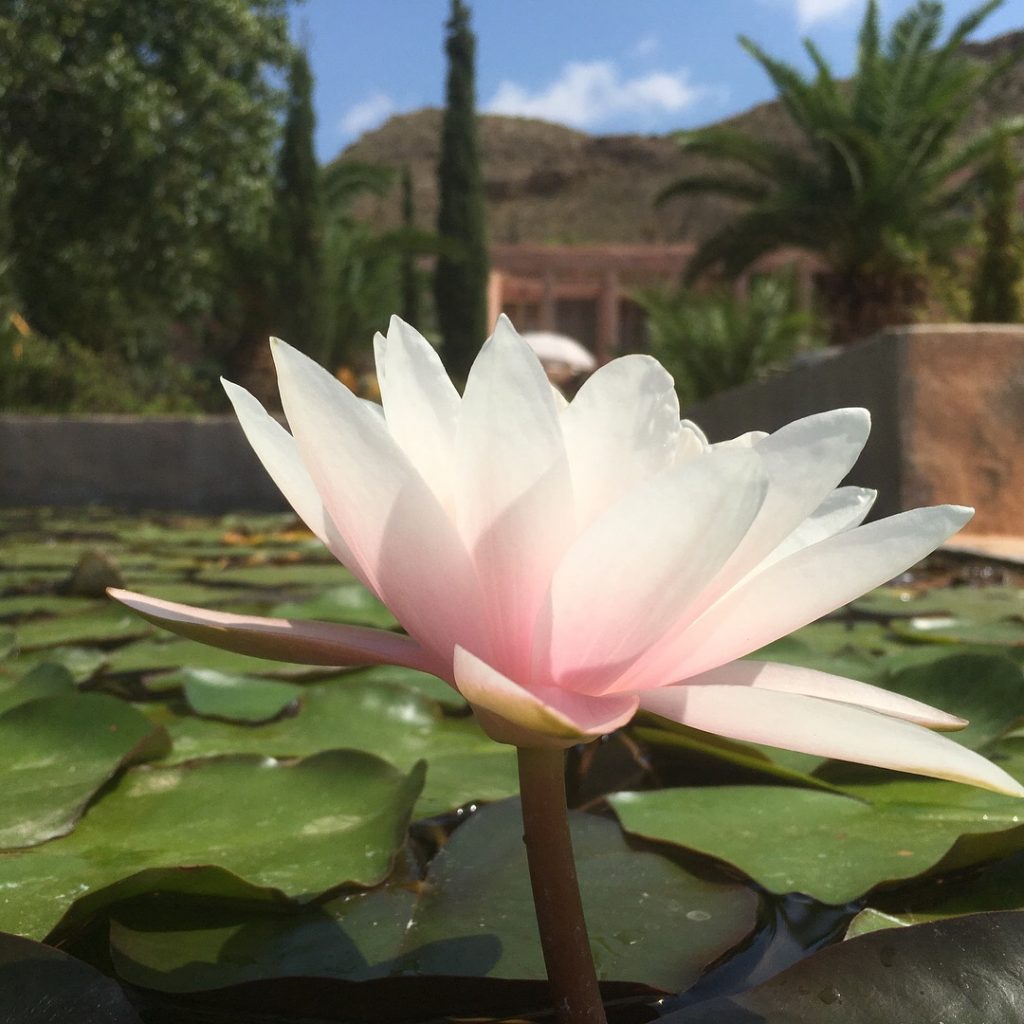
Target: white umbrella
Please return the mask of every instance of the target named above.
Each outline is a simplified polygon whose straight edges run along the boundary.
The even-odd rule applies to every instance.
[[[593,354],[579,342],[567,336],[547,331],[525,332],[522,336],[546,368],[566,370],[574,374],[591,372],[596,368],[597,362]]]

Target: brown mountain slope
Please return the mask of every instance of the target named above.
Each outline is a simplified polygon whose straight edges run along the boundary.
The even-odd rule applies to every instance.
[[[592,135],[538,120],[484,115],[479,125],[491,241],[558,243],[682,241],[702,239],[721,224],[732,204],[713,198],[679,198],[655,210],[654,197],[672,181],[708,166],[703,160],[682,153],[669,136]],[[429,109],[394,117],[377,130],[363,136],[341,154],[338,160],[377,163],[398,168],[408,163],[413,173],[418,224],[427,229],[436,222],[436,173],[441,111]],[[1024,62],[1017,65],[973,112],[969,126],[973,131],[999,117],[1024,113]],[[796,138],[796,132],[778,102],[773,101],[755,107],[722,123],[778,138]],[[383,199],[363,199],[356,212],[388,227],[399,223],[398,190]],[[992,60],[1024,44],[1024,30],[966,47],[981,59]]]

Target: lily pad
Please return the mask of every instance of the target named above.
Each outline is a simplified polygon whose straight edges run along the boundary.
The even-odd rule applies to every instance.
[[[0,855],[0,869],[5,885],[0,891],[0,926],[38,938],[48,933],[77,899],[148,868],[218,866],[252,885],[274,890],[298,902],[308,902],[345,883],[372,886],[385,878],[404,839],[410,813],[423,782],[422,764],[406,775],[374,756],[354,751],[327,751],[289,766],[258,756],[217,758],[174,767],[141,767],[127,774],[115,789],[94,804],[71,835],[32,849]]]
[[[90,610],[94,610],[103,607],[102,603],[93,599],[48,593],[11,596],[0,598],[0,619],[11,619],[17,617],[44,614],[75,614]]]
[[[155,629],[149,623],[120,606],[111,605],[100,611],[28,621],[19,625],[17,631],[20,649],[27,651],[38,648],[95,643],[108,643],[113,641],[133,639],[153,633]]]
[[[252,566],[240,566],[205,570],[197,576],[197,581],[214,584],[229,584],[239,586],[278,588],[282,587],[305,586],[319,590],[338,586],[353,579],[350,573],[336,561],[326,564],[311,564],[304,562],[296,562],[292,564],[283,564]]]
[[[422,758],[428,762],[427,780],[416,809],[417,818],[433,816],[470,802],[502,799],[519,791],[514,749],[488,739],[471,718],[447,718],[435,702],[403,687],[342,676],[339,680],[304,687],[302,706],[296,715],[254,727],[176,715],[167,710],[151,709],[153,719],[166,725],[173,741],[173,761],[233,753],[255,753],[276,757],[305,756],[325,749],[348,748],[375,753],[404,770]]]
[[[1024,614],[1024,589],[1010,586],[986,586],[982,587],[946,587],[917,592],[903,588],[881,588],[853,602],[854,610],[895,617],[906,617],[949,615],[965,620],[980,621],[991,621]]]
[[[462,712],[468,711],[468,704],[455,688],[437,677],[420,671],[399,666],[382,665],[352,671],[339,678],[339,682],[369,682],[399,685],[416,691],[437,702],[446,709]]]
[[[663,1024],[820,1024],[825,1020],[839,1024],[893,1024],[899,1022],[945,1021],[954,1024],[993,1024],[1024,1019],[1024,961],[1019,954],[1024,945],[1024,912],[975,915],[867,935],[819,951],[758,987],[739,995],[713,999],[659,1018]]]
[[[163,669],[198,668],[247,675],[262,675],[287,678],[320,678],[335,671],[334,669],[288,663],[252,657],[203,645],[187,639],[145,640],[130,643],[109,653],[107,670],[112,673],[152,672]]]
[[[920,876],[944,860],[961,836],[982,836],[990,843],[981,843],[973,853],[978,861],[994,854],[993,837],[1005,846],[1024,847],[1024,807],[1017,799],[950,783],[901,780],[851,790],[849,797],[806,789],[759,786],[713,787],[616,794],[609,798],[626,831],[695,850],[731,864],[773,893],[801,892],[825,903],[840,904],[848,902],[884,883]]]
[[[76,684],[80,685],[91,680],[107,662],[107,656],[105,652],[85,647],[53,647],[23,653],[5,663],[4,670],[9,669],[16,677],[21,677],[43,664],[60,664],[70,673]]]
[[[884,928],[901,927],[973,913],[1024,909],[1024,852],[985,866],[966,877],[941,878],[906,895],[893,894],[880,905],[865,908],[852,921],[847,932],[848,938]]]
[[[5,782],[0,789],[0,848],[28,847],[70,832],[97,790],[125,766],[166,753],[169,747],[166,733],[126,703],[104,694],[46,697],[23,703],[0,715],[0,774]]]
[[[121,986],[92,967],[56,949],[14,935],[0,934],[0,990],[4,994],[0,1019],[7,1024],[26,1024],[50,1022],[73,1021],[77,1024],[142,1024],[142,1020],[135,1011]]]
[[[288,708],[297,706],[303,692],[301,687],[274,680],[227,674],[211,670],[188,669],[163,677],[163,683],[176,682],[182,686],[188,706],[199,716],[255,724],[266,722],[276,718]]]
[[[140,582],[131,579],[129,589],[139,590],[149,596],[169,601],[204,606],[214,606],[239,602],[239,591],[229,587],[220,587],[177,579]]]
[[[74,677],[64,665],[56,662],[42,662],[20,678],[12,678],[0,677],[0,714],[16,706],[41,697],[47,697],[74,693],[75,689]]]
[[[972,749],[981,749],[1003,734],[1024,717],[1024,671],[1014,661],[997,654],[964,654],[948,656],[926,665],[904,669],[889,676],[884,688],[922,701],[969,720],[970,724],[965,729],[949,733],[950,738]]]
[[[900,637],[917,642],[952,644],[970,644],[1003,647],[1024,647],[1024,622],[1015,620],[975,621],[953,617],[921,617],[893,621],[892,628]]]
[[[184,914],[168,929],[170,917],[151,907],[118,917],[111,936],[119,973],[131,982],[166,991],[194,991],[272,977],[326,977],[360,981],[408,974],[541,980],[545,975],[533,916],[518,801],[507,801],[479,811],[459,828],[431,865],[423,885],[413,889],[387,888],[360,895],[347,894],[293,918],[227,911],[211,921]],[[574,812],[570,823],[595,963],[603,980],[628,980],[668,992],[690,985],[708,964],[749,935],[756,922],[757,898],[748,888],[699,880],[671,861],[651,851],[631,849],[613,821]]]
[[[308,600],[278,604],[271,610],[270,615],[275,617],[319,620],[354,624],[389,629],[397,627],[398,623],[388,608],[373,594],[356,581],[342,586],[332,588]]]
[[[734,780],[707,779],[707,759],[719,763],[724,771],[732,769],[748,776],[753,773],[785,783],[838,792],[837,788],[807,773],[787,767],[771,756],[777,753],[775,749],[731,740],[656,718],[656,726],[634,725],[632,730],[634,735],[650,747],[666,751],[697,755],[701,759],[698,764],[703,777],[692,781],[705,785],[710,781],[719,782]]]

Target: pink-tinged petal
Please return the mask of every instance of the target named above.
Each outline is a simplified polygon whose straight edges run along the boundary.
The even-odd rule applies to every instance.
[[[480,609],[479,588],[471,561],[454,526],[429,487],[388,431],[384,418],[370,410],[327,371],[281,341],[273,346],[283,406],[302,458],[330,516],[369,583],[412,637],[450,664],[456,642],[472,642],[487,649]]]
[[[641,355],[628,355],[603,365],[584,383],[561,419],[572,479],[578,529],[582,529],[632,487],[673,464],[679,441],[680,427],[678,401],[671,376],[652,358]]]
[[[711,452],[649,478],[628,493],[575,541],[558,567],[552,583],[547,616],[538,623],[538,634],[548,642],[535,648],[535,676],[581,692],[601,692],[681,618],[731,554],[758,513],[767,486],[758,455],[750,450]]]
[[[635,696],[588,697],[553,687],[533,687],[527,690],[466,650],[457,647],[454,660],[455,686],[472,707],[482,728],[494,740],[519,746],[530,747],[548,746],[565,747],[592,740],[627,723],[636,712],[639,702]]]
[[[392,317],[386,339],[375,340],[377,374],[384,411],[390,433],[426,481],[442,505],[450,505],[453,493],[455,439],[461,399],[445,370],[437,353],[421,334],[397,317]]]
[[[458,432],[457,510],[460,532],[476,566],[492,643],[490,653],[467,641],[463,641],[507,675],[528,679],[535,622],[556,564],[574,533],[571,483],[559,419],[547,379],[535,354],[503,317],[475,361],[466,383]]]
[[[237,653],[268,659],[312,665],[340,666],[395,664],[436,674],[447,673],[435,657],[407,636],[376,629],[319,622],[268,618],[211,611],[111,588],[108,594],[154,624],[192,640]]]
[[[971,750],[918,725],[847,704],[796,693],[732,685],[691,685],[687,683],[651,691],[641,697],[641,707],[668,719],[707,732],[737,740],[755,742],[816,755],[956,781],[1015,796],[1024,796],[1024,788],[1004,771]]]
[[[269,475],[300,518],[337,559],[349,568],[366,585],[366,581],[357,562],[326,512],[321,498],[303,463],[294,439],[263,407],[248,391],[226,380],[221,381],[247,439]]]
[[[743,660],[732,662],[686,680],[685,686],[727,685],[801,694],[859,706],[893,717],[903,719],[931,729],[952,730],[966,727],[967,721],[919,701],[872,685],[808,668],[776,663]]]
[[[905,512],[837,535],[803,549],[744,580],[683,631],[650,655],[640,670],[615,685],[616,690],[643,688],[672,680],[684,679],[739,658],[830,612],[901,573],[932,551],[967,522],[974,511],[960,506],[939,506]]]

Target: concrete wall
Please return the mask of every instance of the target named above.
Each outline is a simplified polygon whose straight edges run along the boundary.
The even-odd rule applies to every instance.
[[[884,515],[925,504],[949,502],[976,506],[977,514],[967,530],[977,534],[1024,535],[1024,327],[1003,325],[922,325],[890,329],[857,346],[762,382],[727,391],[687,410],[686,415],[700,425],[714,441],[755,429],[772,430],[793,419],[835,407],[857,405],[870,409],[873,419],[872,437],[848,481],[880,490],[875,515]]]
[[[233,416],[185,417],[78,416],[28,416],[0,415],[0,504],[7,506],[81,506],[97,504],[128,511],[148,509],[216,513],[237,510],[282,510],[288,507],[256,458]]]
[[[879,489],[878,515],[924,504],[952,502],[974,505],[979,510],[969,529],[976,534],[1024,535],[1024,328],[998,325],[929,325],[894,329],[823,360],[717,396],[686,411],[715,441],[753,429],[772,430],[809,413],[850,405],[867,406],[875,422],[870,440],[849,481]],[[65,417],[0,416],[0,506],[101,504],[124,510],[159,509],[210,512],[283,509],[287,507],[251,451],[233,417]]]

